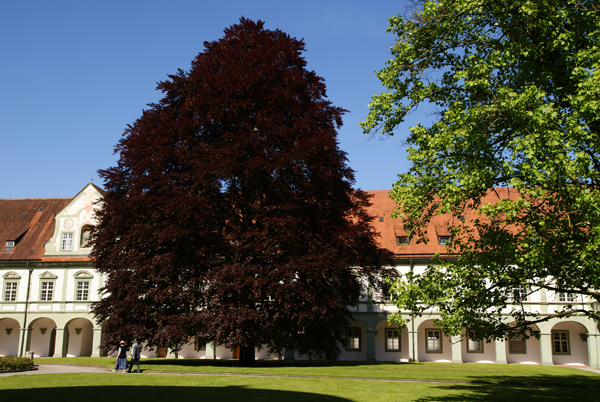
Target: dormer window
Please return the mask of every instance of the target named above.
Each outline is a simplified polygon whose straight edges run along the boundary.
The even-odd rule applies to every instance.
[[[63,233],[62,235],[61,250],[64,251],[72,251],[73,249],[73,233],[69,232],[70,233]]]
[[[15,241],[13,240],[7,240],[6,242],[6,246],[4,252],[11,252],[15,245]]]
[[[397,236],[396,238],[396,242],[397,246],[409,246],[410,244],[410,237],[406,236]]]
[[[442,246],[446,246],[451,244],[452,237],[450,236],[440,236],[439,239],[439,245]]]

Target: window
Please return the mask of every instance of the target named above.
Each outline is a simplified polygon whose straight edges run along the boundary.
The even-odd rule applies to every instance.
[[[361,351],[361,328],[348,328],[346,331],[346,351]]]
[[[380,216],[378,220],[380,221],[378,222],[383,222],[384,221],[384,217],[382,216],[381,217]]]
[[[426,329],[426,353],[442,353],[441,331],[437,329]]]
[[[467,352],[470,353],[483,353],[483,344],[482,340],[480,340],[472,339],[476,336],[474,331],[469,331],[468,333],[467,346]]]
[[[206,344],[203,339],[203,338],[196,336],[195,335],[194,344],[194,350],[197,351],[206,351]]]
[[[525,287],[518,287],[513,290],[513,301],[517,303],[522,302],[524,302],[528,301],[529,290]]]
[[[64,251],[69,251],[73,250],[73,233],[63,233],[62,236],[61,250]]]
[[[15,241],[13,240],[7,240],[4,252],[11,252],[15,245]]]
[[[53,297],[54,282],[48,281],[43,281],[42,283],[41,281],[40,294],[40,301],[51,301]]]
[[[89,282],[87,281],[77,281],[76,286],[77,284],[76,291],[76,301],[88,301],[89,299]]]
[[[11,302],[12,302],[16,301],[17,297],[17,286],[18,286],[17,282],[5,282],[4,293],[4,301]]]
[[[439,239],[439,245],[443,246],[450,245],[451,243],[451,236],[440,236]]]
[[[570,354],[569,341],[569,332],[566,330],[562,330],[560,331],[552,331],[553,349],[553,354],[566,355]]]
[[[397,236],[396,239],[397,246],[409,246],[410,244],[410,238],[407,236]]]
[[[566,303],[571,303],[575,302],[575,296],[574,294],[566,293],[562,292],[564,293],[558,293],[558,296],[559,302]]]
[[[385,328],[385,351],[401,351],[400,340],[400,334],[396,328]]]
[[[526,342],[523,335],[522,335],[513,334],[509,335],[509,354],[526,354]]]

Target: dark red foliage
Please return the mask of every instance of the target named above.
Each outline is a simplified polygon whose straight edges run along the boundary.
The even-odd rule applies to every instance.
[[[261,21],[255,22],[242,18],[238,24],[226,29],[224,39],[204,43],[205,50],[196,57],[189,73],[181,70],[157,87],[165,94],[159,104],[153,104],[125,133],[115,150],[121,155],[117,166],[101,172],[107,190],[96,233],[93,255],[98,270],[106,274],[105,296],[93,311],[104,326],[105,345],[116,345],[118,340],[135,338],[153,345],[167,345],[175,349],[194,335],[230,347],[266,347],[275,352],[289,347],[306,354],[336,358],[349,314],[347,306],[357,300],[359,293],[358,277],[376,281],[389,257],[377,244],[365,208],[369,202],[366,193],[352,189],[354,178],[336,138],[343,111],[326,100],[324,80],[305,68],[304,43],[280,31],[265,30]]]

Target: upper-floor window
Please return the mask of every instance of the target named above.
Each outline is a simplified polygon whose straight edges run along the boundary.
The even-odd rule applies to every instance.
[[[89,299],[89,289],[90,285],[89,281],[77,281],[76,286],[76,301],[88,301]]]
[[[50,281],[43,281],[41,282],[40,293],[40,301],[51,301],[53,298],[54,282]]]
[[[528,300],[529,293],[529,289],[526,287],[521,287],[515,288],[513,291],[513,301],[517,303],[522,302],[527,302]]]
[[[61,251],[72,251],[73,249],[73,234],[72,232],[62,233]]]
[[[575,302],[575,295],[573,294],[562,292],[557,294],[559,295],[558,296],[559,302],[566,303],[571,303]]]
[[[12,271],[4,274],[3,276],[4,280],[4,284],[2,290],[2,300],[8,302],[13,302],[17,301],[18,287],[19,281],[21,277],[18,273]]]
[[[5,282],[4,291],[4,299],[2,300],[9,302],[16,301],[17,297],[17,289],[18,283],[16,282]]]

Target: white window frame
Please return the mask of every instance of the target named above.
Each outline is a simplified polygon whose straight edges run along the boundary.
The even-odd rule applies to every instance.
[[[529,294],[530,292],[528,287],[524,286],[519,286],[521,287],[514,288],[512,292],[512,299],[514,303],[528,302],[529,300]]]
[[[564,292],[559,292],[558,295],[558,301],[561,303],[574,303],[576,299],[576,298],[575,294]]]
[[[443,342],[442,333],[440,329],[433,328],[429,328],[425,330],[425,339],[426,353],[443,353]]]
[[[15,302],[17,301],[18,293],[18,286],[19,282],[14,280],[12,281],[4,281],[3,292],[3,301],[6,302]],[[8,288],[10,284],[11,289],[8,289]],[[10,295],[9,297],[9,293],[10,291]]]
[[[74,236],[74,232],[63,232],[61,238],[61,251],[73,251]]]
[[[553,355],[571,355],[570,342],[570,338],[568,330],[551,330],[552,338],[552,347]],[[558,345],[558,350],[556,349]]]
[[[90,301],[90,297],[91,281],[86,279],[77,279],[75,285],[75,301],[83,302],[87,302]],[[86,285],[85,290],[83,287],[84,283]],[[80,289],[81,291],[81,298],[79,297],[80,293]],[[83,296],[85,293],[86,297],[84,299]],[[82,286],[81,290],[80,288],[80,283]]]
[[[362,332],[360,327],[351,327],[346,329],[346,351],[361,351],[362,342],[361,341],[361,336]]]
[[[404,247],[405,246],[410,246],[410,244],[411,238],[407,236],[397,236],[396,239],[396,245]]]
[[[7,240],[4,252],[8,253],[12,251],[16,244],[16,241],[12,240]]]
[[[52,301],[54,296],[55,284],[55,280],[41,280],[40,282],[40,286],[39,301],[45,302]],[[44,288],[45,286],[46,284],[46,288]]]
[[[439,236],[439,245],[441,246],[445,246],[450,245],[452,241],[452,237],[450,236]]]
[[[385,352],[401,352],[401,335],[397,328],[385,328]]]

